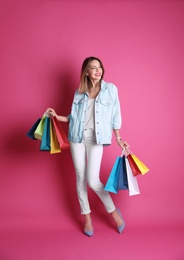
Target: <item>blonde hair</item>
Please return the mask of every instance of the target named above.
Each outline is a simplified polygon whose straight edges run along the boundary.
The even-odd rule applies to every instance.
[[[87,57],[83,62],[81,69],[80,80],[79,87],[79,91],[80,93],[84,93],[88,91],[92,87],[92,83],[91,83],[90,79],[87,74],[89,67],[90,62],[94,60],[96,60],[100,63],[102,70],[102,74],[100,82],[101,83],[102,78],[103,80],[104,72],[104,68],[103,64],[100,59],[92,56],[91,57]]]

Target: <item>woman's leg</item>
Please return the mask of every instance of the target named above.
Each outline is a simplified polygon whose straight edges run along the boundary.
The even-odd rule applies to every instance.
[[[84,232],[92,232],[93,230],[91,218],[90,213],[91,212],[89,203],[88,199],[87,188],[86,166],[86,156],[85,147],[83,143],[70,143],[70,147],[74,165],[76,173],[76,188],[79,202],[80,206],[81,212],[84,216]]]
[[[83,143],[70,143],[70,147],[73,161],[76,173],[76,185],[77,193],[81,211],[81,214],[88,214],[91,212],[88,199],[87,188],[86,166],[86,156],[85,147]]]
[[[104,185],[101,183],[100,178],[100,171],[101,163],[103,152],[103,146],[101,145],[97,145],[95,140],[95,136],[90,131],[86,131],[84,137],[84,141],[86,148],[88,165],[87,163],[87,181],[89,185],[98,196],[101,200],[105,207],[108,213],[111,213],[111,215],[117,227],[119,227],[123,225],[123,221],[116,208],[109,193],[110,192],[108,192],[104,190]]]
[[[83,141],[85,145],[86,149],[87,157],[87,180],[88,184],[92,190],[96,193],[101,200],[105,207],[107,211],[107,212],[111,213],[116,209],[114,204],[109,193],[108,192],[104,190],[104,186],[100,180],[100,171],[101,163],[103,152],[103,145],[100,145],[96,144],[95,136],[93,132],[89,130],[88,130],[84,132],[84,137]]]

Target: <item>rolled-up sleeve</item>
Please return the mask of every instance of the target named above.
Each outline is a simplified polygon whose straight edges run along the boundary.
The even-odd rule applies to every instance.
[[[71,115],[70,113],[69,115],[67,115],[68,120],[70,121]]]

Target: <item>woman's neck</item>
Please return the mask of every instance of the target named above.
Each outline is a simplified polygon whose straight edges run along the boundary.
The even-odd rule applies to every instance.
[[[96,97],[98,94],[100,90],[100,84],[99,83],[96,85],[92,85],[94,86],[90,88],[88,94],[89,92],[89,98],[96,98]]]
[[[93,80],[95,81],[91,81],[92,85],[93,90],[94,89],[99,87],[100,85],[100,81],[99,80],[97,81]]]

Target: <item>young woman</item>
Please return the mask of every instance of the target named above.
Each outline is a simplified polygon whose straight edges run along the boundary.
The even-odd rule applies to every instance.
[[[51,116],[56,116],[59,121],[65,122],[69,123],[69,127],[68,138],[70,142],[70,147],[73,161],[76,173],[76,183],[78,199],[79,200],[81,212],[84,216],[84,234],[88,236],[92,236],[94,232],[90,213],[91,211],[88,199],[87,188],[87,184],[98,196],[104,205],[107,212],[111,214],[113,219],[116,224],[118,232],[121,234],[125,226],[120,210],[116,208],[109,193],[104,190],[104,186],[100,180],[100,169],[103,152],[103,147],[111,144],[112,132],[113,131],[115,135],[117,143],[122,149],[128,147],[127,143],[122,141],[120,136],[121,120],[121,114],[117,88],[114,84],[105,82],[103,79],[104,73],[104,67],[100,59],[95,57],[87,57],[82,64],[79,87],[76,91],[74,97],[70,116],[63,116],[57,115],[54,109],[48,108],[46,112]]]

